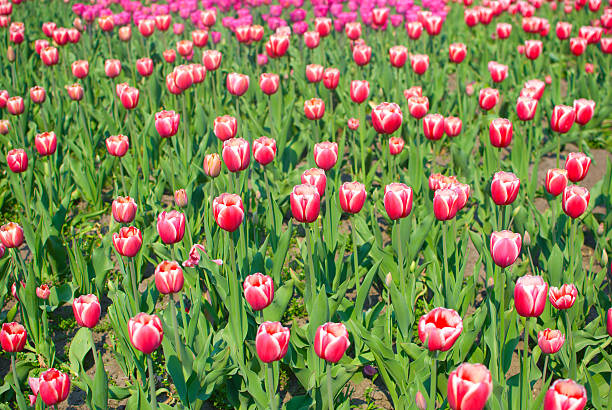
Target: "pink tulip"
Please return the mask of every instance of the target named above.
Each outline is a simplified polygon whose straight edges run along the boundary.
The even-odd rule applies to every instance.
[[[140,230],[134,227],[122,227],[118,233],[114,233],[112,238],[114,247],[120,255],[128,257],[134,257],[141,248],[143,239]]]
[[[155,127],[161,138],[167,138],[175,135],[178,131],[179,124],[180,120],[180,115],[173,111],[168,111],[164,110],[155,114]]]
[[[338,157],[338,144],[334,142],[324,141],[325,142],[318,143],[314,145],[314,156],[315,162],[319,168],[321,168],[326,171],[332,168],[336,164]]]
[[[2,347],[5,351],[10,353],[21,352],[23,349],[27,340],[27,332],[25,328],[20,324],[16,322],[12,322],[8,323],[3,323],[0,333],[0,343]]]
[[[564,169],[549,169],[546,174],[545,185],[547,192],[553,196],[557,196],[563,192],[567,186],[568,180],[567,175],[567,171]]]
[[[222,142],[235,137],[237,132],[237,121],[235,117],[226,115],[220,117],[216,117],[213,124],[213,128],[215,136],[221,140]]]
[[[391,183],[385,187],[384,202],[385,209],[390,219],[395,220],[406,217],[411,213],[413,202],[413,189],[402,183]]]
[[[274,296],[274,284],[272,278],[266,275],[260,273],[256,273],[246,277],[243,284],[244,296],[247,301],[254,311],[261,311],[272,303]]]
[[[112,203],[112,211],[113,217],[116,222],[123,223],[131,223],[134,219],[137,209],[137,205],[133,199],[129,196],[125,197],[118,196]]]
[[[332,363],[337,363],[342,357],[350,345],[348,333],[344,324],[328,322],[318,327],[315,335],[314,346],[315,353],[322,359]]]
[[[165,244],[172,244],[180,242],[183,238],[185,230],[185,215],[182,213],[174,210],[169,212],[164,211],[159,214],[157,220],[157,230],[160,237]]]
[[[250,163],[250,151],[249,143],[247,140],[240,138],[234,138],[224,141],[222,153],[223,161],[230,172],[238,172],[246,169]]]
[[[549,290],[549,298],[552,305],[557,309],[562,310],[571,308],[574,304],[578,293],[576,286],[573,284],[564,284],[559,288],[551,286]]]
[[[355,214],[361,210],[364,204],[367,195],[364,184],[357,182],[345,182],[340,186],[339,193],[340,205],[343,211],[348,213]]]
[[[543,354],[551,354],[556,353],[560,350],[563,345],[565,341],[565,336],[558,330],[552,330],[549,328],[538,332],[537,338],[539,346]]]
[[[169,261],[165,260],[158,264],[154,272],[155,278],[155,285],[160,294],[171,294],[180,292],[182,290],[184,282],[183,271],[179,264],[175,261]]]
[[[50,289],[48,285],[46,284],[42,284],[42,285],[36,288],[36,293],[37,297],[41,299],[46,300],[49,298],[50,294]]]
[[[243,203],[240,196],[235,194],[224,193],[214,199],[213,204],[213,215],[216,222],[221,228],[229,232],[234,232],[241,224],[244,218],[244,210]]]
[[[562,209],[567,215],[574,219],[580,217],[587,209],[590,198],[590,193],[586,188],[575,185],[571,185],[564,188],[562,199]]]
[[[13,248],[18,248],[24,241],[24,234],[23,230],[19,224],[12,222],[7,223],[7,224],[0,226],[0,240],[5,247],[10,249]]]
[[[302,184],[294,187],[290,196],[290,204],[293,217],[299,222],[306,223],[312,223],[318,218],[320,210],[320,196],[316,187],[308,184]]]
[[[573,152],[569,153],[565,163],[565,169],[567,172],[567,176],[570,181],[574,182],[578,182],[584,179],[588,172],[591,163],[591,159],[582,152]]]
[[[48,406],[53,406],[67,399],[70,390],[70,384],[71,386],[69,375],[53,368],[52,368],[40,374],[39,381],[39,393],[44,403]]]
[[[418,324],[418,332],[421,342],[424,343],[426,348],[431,351],[446,351],[450,349],[460,335],[463,329],[463,323],[461,318],[455,310],[439,307],[432,310],[421,317]]]
[[[447,395],[450,408],[454,410],[481,410],[485,408],[486,403],[492,392],[493,387],[493,383],[491,375],[489,371],[484,365],[480,364],[463,363],[449,374],[447,389]]]
[[[317,168],[312,168],[307,170],[302,174],[301,179],[302,184],[308,184],[312,185],[316,187],[320,197],[322,197],[324,194],[326,186],[326,175],[324,170]]]
[[[501,171],[495,174],[491,183],[491,195],[495,203],[501,206],[510,205],[517,197],[520,185],[520,180],[514,173]]]
[[[35,138],[35,145],[39,155],[44,156],[48,156],[54,154],[56,150],[57,146],[57,138],[54,132],[42,132],[44,133],[37,134]]]
[[[522,244],[521,235],[507,230],[504,230],[499,232],[492,232],[490,240],[490,250],[492,258],[495,264],[503,268],[504,268],[513,264],[519,256]]]
[[[520,316],[527,317],[537,317],[541,315],[546,304],[548,285],[541,276],[526,275],[519,278],[516,283],[514,291],[514,299],[516,311]]]
[[[580,410],[584,409],[587,403],[587,393],[585,387],[570,379],[557,379],[547,391],[544,399],[543,410]]]
[[[267,363],[280,360],[284,357],[287,352],[290,338],[290,330],[287,328],[282,326],[280,322],[264,322],[259,326],[256,337],[255,343],[258,356],[262,362]]]
[[[380,134],[391,134],[397,130],[401,126],[403,117],[401,110],[397,104],[393,103],[384,102],[372,109],[372,123],[376,131]]]
[[[144,313],[140,313],[128,320],[128,330],[131,343],[135,348],[145,354],[149,354],[156,350],[160,346],[163,339],[164,333],[161,322],[158,316]]]
[[[83,295],[73,300],[72,307],[76,322],[82,327],[91,328],[95,327],[99,321],[101,312],[101,306],[96,295],[92,294]]]
[[[458,205],[459,196],[457,191],[449,188],[442,188],[444,189],[439,189],[434,192],[433,205],[434,214],[437,220],[443,221],[453,219],[456,215],[457,211],[459,210]]]

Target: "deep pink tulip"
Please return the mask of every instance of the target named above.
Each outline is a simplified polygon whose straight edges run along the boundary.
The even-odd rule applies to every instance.
[[[360,104],[364,102],[369,97],[370,89],[369,82],[364,80],[365,81],[357,80],[352,80],[350,86],[350,97],[353,102]]]
[[[320,36],[318,32],[314,31],[306,31],[303,36],[305,45],[310,49],[314,49],[318,47],[320,43]]]
[[[127,136],[119,134],[121,135],[117,135],[111,136],[105,140],[106,145],[108,153],[113,156],[119,157],[123,157],[127,152],[129,148],[129,140]]]
[[[88,328],[92,328],[96,326],[99,321],[101,313],[101,306],[96,295],[92,294],[87,294],[74,299],[72,305],[74,316],[77,323],[80,326]]]
[[[513,264],[520,254],[522,244],[521,235],[507,230],[504,230],[499,232],[492,232],[490,240],[490,250],[492,258],[495,264],[503,268],[505,268]]]
[[[266,43],[265,48],[266,52],[270,58],[280,58],[286,54],[290,45],[290,40],[288,35],[282,34],[272,34],[269,39]]]
[[[581,98],[581,99],[574,100],[574,110],[576,114],[575,122],[581,125],[585,125],[590,121],[593,116],[595,107],[595,101]]]
[[[488,64],[488,68],[492,81],[496,83],[499,83],[506,79],[508,75],[508,65],[501,64],[495,61],[490,61]]]
[[[42,285],[36,288],[36,293],[37,297],[41,299],[46,300],[49,298],[50,294],[50,289],[48,285],[46,284],[42,284]]]
[[[276,74],[270,73],[262,73],[259,82],[260,88],[265,95],[271,95],[275,94],[278,90],[280,81],[280,77]]]
[[[312,223],[318,218],[320,210],[320,196],[316,186],[308,184],[302,184],[294,187],[290,196],[290,204],[293,217],[299,222],[308,223]]]
[[[164,211],[159,214],[157,220],[157,230],[160,237],[165,244],[172,244],[180,242],[183,238],[185,230],[185,225],[186,221],[183,213],[174,210],[169,212]]]
[[[576,115],[574,108],[569,106],[562,105],[558,105],[553,108],[553,111],[551,117],[551,127],[553,131],[560,133],[566,133],[570,130],[572,126],[575,121]]]
[[[427,70],[429,66],[429,56],[425,54],[410,54],[410,61],[412,70],[418,75],[423,75]]]
[[[141,76],[146,77],[150,76],[153,72],[153,61],[149,58],[141,58],[136,61],[136,68],[138,72]]]
[[[246,277],[243,284],[244,297],[254,311],[258,311],[262,310],[271,304],[274,298],[274,284],[272,278],[261,273],[256,273]]]
[[[323,100],[319,98],[312,98],[312,99],[304,101],[304,112],[307,118],[311,120],[318,120],[322,118],[325,112],[325,104]]]
[[[342,357],[350,345],[347,328],[341,323],[328,322],[318,327],[315,334],[314,347],[315,353],[322,359],[332,363],[337,363]]]
[[[443,221],[453,219],[459,209],[458,205],[459,197],[457,190],[447,188],[437,189],[434,194],[433,203],[433,208],[436,219]]]
[[[537,59],[540,55],[542,53],[543,45],[542,41],[538,40],[526,40],[524,44],[525,49],[524,53],[527,58],[533,60]]]
[[[226,115],[220,117],[216,117],[213,124],[213,129],[216,136],[218,138],[222,141],[225,141],[235,137],[237,132],[237,121],[235,117]]]
[[[552,354],[556,353],[560,350],[563,345],[565,341],[565,336],[558,330],[553,330],[549,328],[538,332],[537,336],[538,344],[543,354]]]
[[[547,192],[553,196],[557,196],[561,194],[566,188],[568,183],[567,170],[563,169],[549,169],[546,174],[545,185]]]
[[[511,143],[513,131],[512,123],[508,119],[502,118],[497,118],[492,120],[489,127],[489,131],[490,141],[493,146],[499,148],[503,148],[507,147]]]
[[[410,96],[407,101],[408,105],[408,109],[410,114],[413,118],[419,119],[424,117],[427,113],[429,109],[429,101],[428,97],[424,96]]]
[[[315,144],[313,152],[316,165],[326,171],[334,167],[337,161],[338,157],[338,145],[334,142],[325,141],[320,143]]]
[[[590,198],[590,193],[586,188],[575,185],[571,185],[564,188],[562,199],[562,208],[567,215],[575,219],[581,216],[587,209]]]
[[[266,137],[261,137],[253,141],[253,156],[258,163],[264,166],[272,162],[274,159],[277,151],[276,142],[274,139]]]
[[[164,333],[161,322],[158,316],[144,313],[140,313],[128,320],[128,330],[131,343],[135,348],[145,354],[149,354],[156,350],[160,346],[163,339]]]
[[[494,201],[497,205],[504,206],[513,203],[516,198],[517,197],[520,185],[520,179],[514,174],[510,172],[499,171],[495,174],[491,183],[491,195]]]
[[[329,67],[324,70],[323,77],[323,83],[326,88],[330,90],[336,89],[339,83],[340,72],[337,68]]]
[[[128,87],[123,90],[119,96],[122,104],[126,109],[131,110],[137,107],[139,99],[139,90],[133,87]]]
[[[383,102],[372,109],[372,123],[376,131],[380,134],[391,134],[397,130],[401,126],[403,117],[402,112],[398,105],[394,103]]]
[[[233,96],[241,96],[248,90],[249,84],[249,76],[247,75],[236,73],[230,73],[227,75],[226,82],[227,89]]]
[[[134,257],[141,248],[143,239],[140,230],[134,227],[122,227],[118,233],[114,233],[112,238],[114,247],[120,255],[128,257]]]
[[[112,202],[112,211],[113,217],[116,222],[123,223],[129,223],[133,221],[137,210],[137,205],[131,197],[127,196],[125,197],[119,196]]]
[[[307,64],[305,71],[307,80],[312,83],[317,83],[321,81],[322,81],[323,77],[324,67],[318,64],[309,64],[308,66]]]
[[[402,183],[391,183],[385,187],[384,202],[385,209],[390,219],[395,220],[406,217],[411,213],[413,202],[413,189]]]
[[[537,317],[541,315],[545,307],[547,298],[548,289],[548,285],[541,276],[526,275],[519,278],[516,283],[514,291],[514,301],[516,310],[519,315],[523,317]]]
[[[34,104],[41,104],[45,101],[46,97],[46,91],[43,87],[39,86],[35,86],[31,88],[30,89],[30,98]]]
[[[221,63],[222,59],[222,55],[219,51],[215,50],[205,50],[203,53],[202,62],[207,71],[214,71],[218,69]]]
[[[394,46],[389,49],[389,55],[390,63],[393,67],[400,68],[404,66],[407,60],[408,54],[408,49],[404,46]]]
[[[498,89],[489,88],[485,88],[480,90],[479,95],[479,105],[482,109],[487,111],[492,109],[499,102],[500,96]]]
[[[509,37],[512,31],[513,26],[511,24],[507,23],[498,23],[496,27],[496,33],[499,39],[505,39]]]
[[[5,247],[10,249],[13,248],[18,248],[24,241],[24,235],[23,230],[19,224],[13,222],[9,222],[1,226],[0,227],[0,240]]]
[[[234,232],[241,224],[244,218],[244,207],[240,196],[235,194],[224,193],[214,199],[213,204],[213,213],[216,223],[223,229],[229,232]]]
[[[463,322],[460,316],[455,310],[439,307],[432,310],[421,317],[418,324],[418,332],[419,338],[428,350],[433,351],[448,351],[453,345],[460,335],[463,329]]]
[[[389,140],[389,151],[391,155],[396,156],[394,155],[399,155],[402,151],[404,147],[405,143],[403,139],[400,137],[390,137]]]
[[[425,137],[430,140],[437,140],[441,139],[444,133],[444,117],[440,114],[429,114],[424,117],[422,121],[423,125],[423,129]]]
[[[290,332],[289,328],[283,327],[280,322],[264,322],[259,326],[256,337],[255,343],[258,356],[262,362],[267,363],[280,360],[284,357],[287,352],[290,338]]]
[[[9,151],[6,157],[7,163],[11,171],[15,173],[21,173],[26,171],[28,167],[28,157],[26,152],[22,149],[14,149]]]
[[[180,292],[183,288],[184,280],[183,271],[180,265],[175,261],[168,261],[166,260],[157,265],[154,273],[155,277],[155,285],[160,294],[171,294]]]
[[[461,43],[453,43],[449,45],[449,60],[454,63],[458,64],[462,62],[465,58],[467,53],[467,48],[465,44]]]
[[[175,135],[178,131],[180,120],[180,114],[173,111],[169,111],[163,110],[155,114],[155,127],[161,138],[168,138]]]
[[[591,163],[591,159],[582,152],[573,152],[568,154],[565,164],[565,169],[567,172],[567,177],[570,181],[574,182],[578,182],[584,179],[588,172]]]
[[[344,182],[339,189],[339,195],[340,205],[343,211],[348,213],[355,214],[361,210],[364,204],[367,195],[364,184],[357,182]]]
[[[557,309],[562,310],[571,308],[574,304],[577,297],[578,293],[576,286],[572,284],[564,284],[559,288],[551,286],[549,290],[549,298],[552,305]]]
[[[312,168],[305,171],[301,176],[301,180],[302,184],[307,184],[315,186],[320,197],[323,197],[325,191],[326,185],[326,176],[325,171],[319,168]]]
[[[69,394],[71,385],[69,375],[53,368],[52,368],[40,374],[39,381],[39,393],[42,400],[47,406],[55,406],[56,404],[66,400]]]
[[[493,388],[493,383],[491,375],[488,369],[482,364],[463,363],[449,374],[447,389],[447,394],[449,406],[453,410],[481,410],[485,408],[486,403],[492,392]]]
[[[538,103],[537,99],[527,96],[519,96],[517,100],[516,106],[516,110],[518,118],[522,121],[528,121],[534,118]]]
[[[580,410],[584,409],[587,403],[587,391],[583,386],[570,379],[557,379],[547,391],[544,399],[543,410]]]
[[[3,323],[0,333],[0,343],[4,351],[11,353],[21,352],[26,344],[27,338],[27,332],[25,328],[20,324],[16,322],[11,322],[9,323]]]
[[[223,161],[230,172],[238,172],[246,169],[250,163],[250,147],[247,140],[240,138],[233,138],[225,141],[224,140],[222,153]]]
[[[353,48],[352,56],[355,62],[359,66],[365,66],[370,62],[372,50],[370,47],[364,44],[359,44]]]
[[[607,332],[610,337],[612,337],[612,308],[609,308],[607,312],[606,324]]]

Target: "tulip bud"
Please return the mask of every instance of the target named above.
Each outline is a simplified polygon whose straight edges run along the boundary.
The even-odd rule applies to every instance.
[[[484,365],[480,364],[463,363],[449,374],[447,389],[447,394],[449,406],[452,410],[483,410],[493,390],[493,383],[491,375],[489,371]]]
[[[364,184],[357,182],[346,182],[341,185],[339,191],[340,205],[343,211],[348,213],[355,214],[361,210],[364,204],[367,195]]]
[[[157,230],[160,237],[165,244],[174,244],[180,242],[183,238],[185,230],[185,215],[182,213],[174,210],[169,212],[164,211],[159,214],[157,220]]]
[[[216,222],[221,228],[229,232],[234,232],[241,224],[244,218],[244,210],[243,203],[239,195],[226,193],[224,193],[214,199],[213,204],[213,215]]]
[[[250,148],[247,140],[240,138],[233,138],[224,141],[222,155],[223,161],[230,172],[238,172],[246,169],[250,162]]]
[[[385,209],[390,219],[395,220],[407,217],[410,213],[412,209],[413,199],[413,192],[411,188],[402,183],[393,183],[385,186],[384,201]]]
[[[258,163],[264,166],[270,163],[274,160],[277,150],[276,146],[276,142],[274,139],[266,137],[262,137],[253,141],[253,156]]]
[[[537,317],[541,315],[546,304],[548,285],[541,276],[524,275],[517,280],[514,291],[514,297],[515,307],[518,314],[523,317]]]
[[[221,161],[219,155],[215,153],[207,154],[204,159],[203,168],[206,175],[213,178],[217,177],[220,173],[221,165]]]
[[[573,219],[580,217],[587,209],[590,198],[590,193],[586,188],[575,185],[571,185],[566,187],[563,192],[562,201],[562,207],[564,212]]]
[[[0,226],[0,240],[6,248],[18,248],[23,243],[24,239],[24,235],[23,230],[19,224],[12,222],[7,223],[7,224]]]
[[[26,152],[22,149],[14,149],[9,151],[6,157],[7,163],[11,171],[15,173],[22,173],[26,171],[28,167],[28,157]]]
[[[528,231],[525,231],[523,237],[523,243],[525,246],[526,247],[530,247],[531,243],[530,235]]]
[[[423,395],[420,391],[417,391],[415,399],[416,407],[420,410],[426,410],[427,408],[427,404],[426,400]]]
[[[267,95],[271,95],[275,94],[278,90],[280,81],[280,77],[276,74],[270,73],[263,73],[260,77],[259,85],[263,93]]]
[[[608,263],[608,255],[606,250],[604,249],[603,248],[601,260],[601,265],[605,267]]]
[[[565,409],[580,410],[584,409],[587,403],[587,393],[585,387],[570,379],[557,379],[548,390],[544,398],[543,410],[556,410]]]
[[[306,223],[312,223],[318,218],[320,210],[320,196],[316,187],[308,184],[302,184],[294,187],[290,196],[290,204],[293,217],[299,222]]]
[[[96,326],[99,321],[101,310],[101,306],[96,295],[92,294],[80,296],[73,301],[72,306],[76,322],[80,326],[88,328],[92,328]]]
[[[324,170],[317,168],[313,168],[305,171],[301,176],[301,180],[302,184],[307,184],[315,186],[320,197],[324,195],[326,184],[326,175]]]
[[[553,112],[551,116],[551,127],[553,131],[560,133],[567,133],[572,126],[575,120],[576,114],[573,107],[562,105],[558,105],[553,108]]]
[[[350,97],[353,102],[360,104],[364,102],[369,96],[370,90],[369,82],[365,81],[353,80],[350,85]]]
[[[372,109],[372,123],[376,131],[380,134],[391,134],[397,130],[401,126],[403,117],[401,110],[397,104],[393,103],[384,102]]]
[[[408,108],[410,115],[414,118],[419,119],[424,117],[427,113],[429,109],[429,101],[427,97],[421,96],[412,96],[407,99],[408,104]]]
[[[16,58],[15,52],[12,46],[9,45],[7,49],[7,60],[10,62],[14,62]]]
[[[441,139],[444,133],[444,117],[440,114],[427,114],[423,119],[423,129],[425,137],[430,140],[437,140]]]
[[[338,145],[334,142],[325,141],[320,143],[315,144],[314,149],[314,158],[316,165],[326,171],[332,168],[336,164],[338,157]]]
[[[180,120],[180,114],[173,111],[169,111],[163,110],[155,114],[155,127],[161,138],[168,138],[175,135],[178,131]]]
[[[552,330],[549,328],[546,329],[537,333],[538,346],[539,346],[543,354],[551,354],[556,353],[560,350],[563,345],[565,341],[565,336],[558,330]]]
[[[490,250],[492,258],[495,264],[503,268],[505,268],[513,264],[519,256],[521,248],[521,238],[520,234],[511,232],[512,231],[504,230],[499,232],[492,232],[490,240]]]
[[[463,330],[463,323],[461,318],[455,310],[439,307],[432,310],[421,317],[418,324],[418,332],[419,338],[428,350],[433,351],[448,351],[453,345]]]
[[[328,322],[318,327],[315,334],[314,349],[318,357],[331,363],[337,363],[342,357],[350,345],[350,342],[348,336],[348,332],[344,324]]]
[[[0,135],[5,135],[9,133],[10,129],[10,122],[11,121],[2,119],[1,121],[0,119]]]
[[[0,343],[2,347],[5,351],[10,353],[21,352],[25,346],[27,339],[27,332],[25,328],[20,324],[16,322],[12,322],[8,323],[3,323],[0,333]]]
[[[402,151],[404,147],[405,142],[404,141],[401,137],[393,137],[389,138],[389,151],[391,155],[396,156],[394,155],[399,155]]]
[[[480,89],[479,98],[479,105],[482,109],[487,111],[492,109],[499,101],[500,95],[497,89],[488,88]]]
[[[184,282],[183,271],[179,264],[175,261],[163,261],[155,268],[155,284],[158,291],[162,294],[171,294],[180,292],[182,290]]]
[[[140,313],[128,321],[128,328],[130,340],[133,346],[138,350],[145,354],[149,354],[156,350],[160,346],[163,339],[164,333],[161,322],[158,316],[154,315],[149,315],[145,313]]]
[[[274,296],[274,284],[272,278],[266,275],[260,273],[256,273],[246,277],[243,284],[244,296],[246,300],[254,311],[261,311],[272,303]]]
[[[358,119],[354,118],[349,118],[348,122],[347,123],[348,128],[354,131],[358,129],[360,124]]]
[[[123,157],[126,153],[129,148],[129,140],[127,136],[119,134],[119,135],[111,136],[105,140],[106,145],[108,153],[113,156],[119,157]]]
[[[304,112],[307,118],[311,120],[318,120],[322,118],[325,112],[325,104],[323,100],[319,98],[313,98],[304,102]]]
[[[46,156],[54,154],[56,150],[57,146],[57,140],[56,136],[54,132],[45,132],[36,135],[35,140],[35,145],[38,152],[40,156]]]
[[[287,352],[289,344],[290,334],[290,330],[287,328],[282,326],[280,322],[264,322],[259,326],[255,341],[257,354],[261,361],[265,363],[281,360]]]

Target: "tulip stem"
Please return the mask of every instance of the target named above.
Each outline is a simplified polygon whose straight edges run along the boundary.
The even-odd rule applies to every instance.
[[[133,258],[130,258],[129,261],[130,276],[132,284],[132,288],[135,306],[137,311],[139,310],[140,302],[139,304],[138,291],[138,286],[136,281],[136,277],[134,261]]]
[[[94,359],[95,366],[97,372],[98,362],[98,358],[97,351],[94,340],[93,335],[93,330],[90,329],[90,336],[92,347],[92,352]]]
[[[530,368],[528,360],[529,342],[529,318],[523,317],[524,330],[523,353],[522,385],[521,393],[522,397],[521,403],[523,403],[522,408],[528,408],[529,400],[529,394],[531,390],[529,384],[529,372]]]
[[[445,277],[444,282],[445,284],[448,283],[449,278],[448,273],[447,246],[446,240],[447,234],[447,225],[443,220],[442,223],[442,238],[444,265],[444,273]],[[444,290],[446,298],[448,299],[448,292],[447,294],[448,289],[446,287]]]
[[[183,145],[184,159],[185,166],[188,170],[190,164],[188,163],[191,150],[191,147],[189,143],[189,124],[186,107],[186,102],[187,96],[183,94],[182,103],[182,113],[184,124],[183,130],[184,146]]]
[[[360,149],[361,167],[362,179],[363,183],[367,185],[366,179],[365,162],[365,155],[366,157],[365,148],[365,134],[366,130],[365,117],[366,117],[365,112],[365,108],[364,104],[360,104],[360,110],[359,114],[360,116],[359,120],[360,122],[359,126],[360,142]]]
[[[352,229],[351,229],[353,244],[354,267],[355,280],[356,294],[359,294],[360,283],[358,259],[358,251],[357,240],[356,223],[355,218],[353,218]]]
[[[332,364],[328,362],[326,371],[327,375],[327,388],[328,402],[328,406],[329,410],[334,410],[334,401],[332,372]]]
[[[278,408],[277,403],[275,396],[276,390],[274,386],[274,381],[273,366],[269,363],[266,364],[267,370],[267,382],[268,386],[267,387],[269,398],[269,405],[271,410],[275,410]]]
[[[151,354],[147,355],[147,360],[149,371],[149,378],[150,398],[152,410],[157,408],[157,402],[155,384],[153,365],[152,359],[151,358]]]
[[[570,218],[569,224],[570,222],[569,252],[568,259],[569,261],[570,283],[574,283],[575,271],[577,255],[576,244],[576,228],[577,222]]]
[[[406,280],[404,268],[403,251],[401,244],[401,235],[400,220],[396,220],[395,224],[396,236],[398,259],[398,269],[400,276],[400,283],[401,291],[404,296],[406,295]]]
[[[499,360],[500,380],[504,386],[505,384],[505,373],[503,365],[503,352],[505,345],[505,338],[506,334],[505,327],[505,272],[504,268],[500,268],[496,266],[496,270],[500,273],[497,281],[500,283],[500,305],[499,309],[500,321],[500,343]]]
[[[429,409],[431,410],[436,409],[436,400],[437,390],[436,386],[437,380],[437,357],[438,353],[437,351],[433,354],[431,367],[430,388],[430,404]]]
[[[26,194],[25,187],[25,183],[19,183],[22,194],[24,203],[23,204],[26,214],[29,223],[30,221],[30,224],[33,220],[31,217],[29,205]],[[41,274],[42,276],[42,271]]]
[[[172,294],[169,301],[171,317],[172,317],[172,322],[174,329],[173,329],[176,353],[179,361],[181,361],[180,346],[181,346],[180,342],[179,329],[177,318],[176,308],[174,299]]]
[[[548,353],[545,357],[545,360],[542,375],[542,389],[546,388],[545,387],[546,379],[546,375],[548,363],[549,356]]]
[[[11,354],[11,367],[13,374],[13,379],[15,386],[15,390],[18,397],[22,397],[22,392],[19,383],[16,367],[15,356],[16,358],[16,353],[12,353],[14,354]]]
[[[556,168],[559,168],[560,157],[561,145],[561,137],[559,134],[557,137],[557,147],[556,164]]]
[[[569,346],[568,346],[570,354],[570,378],[575,380],[577,376],[576,366],[577,368],[575,351],[573,342],[572,327],[572,323],[570,319],[568,310],[566,308],[565,312],[566,326],[566,330],[568,337]]]
[[[314,266],[312,252],[312,245],[311,233],[310,229],[306,223],[304,225],[306,238],[307,242],[307,251],[309,267],[309,276],[306,280],[305,298],[307,302],[307,307],[312,308],[311,304],[311,300],[316,287]]]

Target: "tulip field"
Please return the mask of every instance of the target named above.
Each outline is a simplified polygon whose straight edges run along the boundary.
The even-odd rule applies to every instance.
[[[612,0],[89,0],[0,0],[0,409],[333,409],[571,410],[612,409],[612,119]]]

